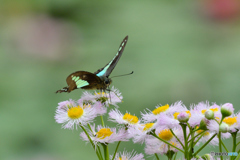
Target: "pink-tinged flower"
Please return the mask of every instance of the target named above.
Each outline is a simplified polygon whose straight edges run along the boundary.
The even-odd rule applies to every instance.
[[[223,117],[227,117],[233,114],[234,110],[233,105],[230,103],[225,103],[223,106],[222,104],[221,111]]]
[[[123,96],[122,98],[121,92],[117,89],[113,87],[110,90],[110,92],[96,92],[96,90],[94,94],[93,94],[89,92],[84,92],[80,99],[79,99],[78,103],[81,104],[96,104],[94,103],[99,102],[107,106],[112,105],[118,107],[117,104],[118,103],[122,102]]]
[[[95,92],[95,100],[100,102],[106,105],[106,106],[113,105],[116,107],[118,107],[117,104],[118,103],[122,102],[123,97],[122,96],[120,91],[113,86],[112,88],[111,88],[109,93],[105,92],[98,92],[100,93]]]
[[[79,100],[78,101],[79,104],[89,104],[94,105],[92,104],[96,103],[95,95],[94,95],[91,93],[86,91],[84,92],[83,93],[83,94]]]
[[[142,143],[144,142],[146,138],[151,137],[148,133],[152,131],[155,127],[155,123],[148,123],[144,124],[140,124],[136,126],[130,126],[127,131],[128,131],[130,138],[133,138],[133,142],[136,143]]]
[[[56,111],[55,118],[56,122],[62,124],[62,128],[67,129],[74,129],[74,126],[76,126],[76,130],[78,125],[85,125],[88,123],[92,122],[92,121],[97,115],[96,109],[95,109],[89,105],[76,105],[71,99],[69,102],[65,101],[61,103],[59,103],[59,105]]]
[[[216,104],[210,105],[209,102],[203,103],[205,102],[201,102],[196,105],[191,106],[191,111],[190,109],[191,115],[191,116],[188,122],[189,122],[189,123],[192,127],[199,126],[202,119],[205,118],[205,112],[208,110],[210,110],[214,112],[214,117],[217,118],[215,117],[220,117],[221,119],[220,107],[217,105]]]
[[[237,115],[237,129],[240,130],[240,111]]]
[[[214,120],[209,120],[209,125],[208,123],[207,127],[210,133],[215,133],[213,134],[217,133],[218,135],[219,131],[219,123]],[[221,136],[223,138],[228,138],[232,135],[231,134],[227,132],[228,133],[222,133]]]
[[[151,137],[146,139],[146,145],[145,150],[146,154],[153,154],[157,153],[161,154],[165,154],[170,150],[174,152],[177,152],[178,150],[171,146],[159,140],[154,137]],[[182,149],[182,147],[181,145],[173,135],[171,131],[169,129],[165,129],[163,130],[156,130],[156,132],[155,132],[157,136],[175,146],[181,149]],[[182,130],[180,129],[173,129],[174,134],[179,138],[182,143],[183,143],[183,139]]]
[[[116,109],[114,110],[112,109],[109,113],[109,120],[120,124],[131,125],[137,125],[139,124],[139,120],[138,120],[137,116],[131,115],[130,113],[126,113],[123,115],[120,111]]]
[[[183,102],[179,101],[175,103],[170,106],[167,104],[162,106],[160,105],[156,106],[154,110],[153,111],[147,110],[149,111],[145,111],[145,113],[141,113],[143,121],[146,122],[153,122],[158,119],[158,116],[162,113],[168,114],[172,114],[176,112],[181,112],[186,110],[186,107],[181,103]]]
[[[237,116],[233,114],[231,117],[225,117],[223,120],[223,122],[227,124],[229,127],[229,131],[230,133],[238,131],[236,130],[239,129],[238,123],[240,123],[236,120],[238,120],[238,117]]]
[[[127,152],[125,151],[121,153],[117,153],[114,159],[115,160],[144,160],[144,155],[142,153],[138,154],[136,152],[132,151],[133,152]],[[110,159],[114,158],[112,157],[114,156],[110,156]]]
[[[195,133],[195,136],[201,133],[202,133],[202,134],[195,138],[195,140],[199,138],[199,136],[202,136],[198,143],[195,145],[199,145],[200,143],[204,143],[208,141],[215,133],[207,131],[201,130],[197,130]],[[210,142],[210,144],[215,146],[216,144],[217,146],[219,141],[216,135]],[[204,131],[204,133],[202,132]]]
[[[158,117],[156,124],[156,127],[160,127],[162,129],[170,128],[171,130],[171,128],[180,127],[179,122],[174,116],[175,115],[167,115],[163,113],[161,113]]]
[[[95,125],[91,126],[91,131],[88,131],[88,133],[91,139],[94,143],[96,146],[98,142],[100,143],[104,143],[104,144],[108,143],[112,143],[118,141],[128,141],[128,134],[124,128],[120,128],[117,133],[117,131],[116,128],[103,127],[99,125],[97,128],[97,131],[95,131]],[[80,133],[81,138],[86,141],[90,141],[85,133],[86,132],[81,132],[83,133]]]
[[[58,103],[58,109],[63,109],[63,110],[67,108],[69,106],[76,106],[76,103],[71,99],[68,101],[69,100]]]

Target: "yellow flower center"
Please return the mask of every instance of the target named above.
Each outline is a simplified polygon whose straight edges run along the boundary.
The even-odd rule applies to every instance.
[[[155,123],[146,123],[144,129],[143,130],[145,131],[150,129],[154,124]]]
[[[236,123],[237,123],[237,117],[226,117],[228,118],[224,118],[223,122],[224,122],[230,126]]]
[[[181,113],[178,112],[175,112],[173,115],[175,120],[176,118],[177,120],[177,116]],[[189,117],[191,117],[191,112],[189,111],[185,111],[188,115],[189,113]]]
[[[96,94],[95,92],[95,95],[102,95],[95,100],[102,102],[100,103],[104,103],[108,100],[107,95],[105,92],[100,92]]]
[[[108,137],[111,136],[112,132],[113,133],[110,129],[111,128],[103,128],[101,129],[96,133],[98,138],[103,139],[107,137],[108,135]]]
[[[123,119],[132,124],[136,124],[138,121],[138,120],[137,116],[134,116],[128,113],[126,113],[123,117]]]
[[[68,113],[68,117],[70,117],[72,119],[77,119],[82,116],[84,111],[83,110],[80,106],[75,106],[77,107],[73,107],[69,108]]]
[[[158,135],[159,137],[167,141],[170,141],[168,140],[172,139],[173,135],[169,129],[165,129],[161,131]]]
[[[153,114],[156,115],[161,114],[159,113],[164,112],[169,109],[169,105],[167,104],[163,106],[161,106],[157,108],[152,111]]]

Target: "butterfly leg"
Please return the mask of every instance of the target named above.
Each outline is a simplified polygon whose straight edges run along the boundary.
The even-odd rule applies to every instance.
[[[56,93],[68,92],[69,88],[70,87],[65,87],[61,89],[56,91]]]

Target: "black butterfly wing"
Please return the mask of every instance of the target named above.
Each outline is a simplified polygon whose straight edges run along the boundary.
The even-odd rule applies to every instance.
[[[104,84],[102,80],[99,77],[92,73],[84,71],[78,71],[69,75],[66,80],[69,87],[69,92],[75,89],[81,88],[84,89],[100,89],[104,86],[101,86]]]
[[[99,77],[102,78],[100,77],[105,77],[109,78],[108,77],[111,73],[112,71],[115,67],[121,56],[123,52],[125,47],[128,40],[128,36],[126,36],[121,43],[116,55],[115,56],[108,64],[94,73],[95,74]]]

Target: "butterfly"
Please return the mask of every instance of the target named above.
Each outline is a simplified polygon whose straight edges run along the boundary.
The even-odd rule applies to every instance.
[[[67,92],[69,93],[74,90],[77,89],[81,88],[82,89],[96,89],[102,91],[106,90],[108,87],[112,82],[112,81],[109,77],[109,76],[115,67],[119,60],[123,52],[128,40],[128,36],[126,36],[121,43],[119,48],[114,58],[102,68],[93,73],[85,71],[77,71],[69,75],[66,80],[68,86],[56,91],[56,93]]]

